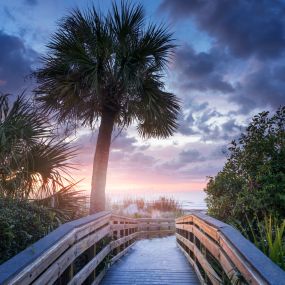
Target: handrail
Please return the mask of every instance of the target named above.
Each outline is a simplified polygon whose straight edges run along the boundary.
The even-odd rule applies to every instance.
[[[136,219],[115,215],[110,212],[101,212],[96,214],[85,217],[81,219],[64,224],[28,248],[1,265],[0,266],[0,284],[37,284],[41,285],[46,284],[81,284],[87,280],[89,284],[99,284],[105,273],[107,266],[113,263],[128,251],[134,243],[137,238],[141,238],[147,233],[151,235],[155,234],[157,235],[174,234],[175,230],[175,224],[174,219]],[[172,232],[169,230],[165,230],[166,225],[172,228]],[[145,224],[152,226],[145,229]]]
[[[180,248],[194,268],[200,280],[201,284],[226,284],[225,280],[234,284],[254,284],[258,285],[263,284],[281,285],[285,284],[285,272],[267,257],[238,231],[231,226],[213,218],[201,213],[193,213],[176,219],[176,234],[177,242]]]
[[[139,222],[139,227],[140,237],[143,238],[148,238],[156,236],[162,236],[172,234],[176,233],[175,232],[175,220],[170,218],[162,218],[158,219],[146,218],[140,218],[136,220]]]

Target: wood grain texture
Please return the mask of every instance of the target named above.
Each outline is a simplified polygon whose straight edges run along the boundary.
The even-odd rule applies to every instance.
[[[212,279],[213,273],[209,271],[209,263],[204,263],[205,259],[199,248],[192,242],[188,240],[188,233],[194,234],[194,239],[198,239],[199,243],[210,252],[220,264],[227,276],[232,280],[237,280],[240,273],[248,283],[258,285],[260,284],[285,285],[285,272],[275,264],[250,242],[246,239],[236,230],[229,225],[201,213],[194,213],[177,219],[176,218],[177,240],[192,251],[195,257],[199,262],[211,281],[215,283]],[[190,255],[187,251],[183,249],[185,254]]]
[[[247,240],[236,230],[229,225],[200,213],[194,213],[174,220],[170,219],[136,219],[113,215],[108,212],[103,212],[80,219],[63,225],[36,243],[7,262],[0,266],[0,284],[17,284],[24,285],[33,284],[38,285],[51,284],[59,278],[64,278],[69,285],[82,284],[91,273],[92,284],[99,284],[107,271],[103,269],[100,274],[95,276],[95,270],[102,261],[109,260],[107,264],[112,265],[115,261],[119,263],[130,250],[138,238],[172,235],[176,230],[176,236],[179,247],[192,266],[188,268],[189,272],[194,272],[193,278],[197,281],[197,276],[202,284],[210,280],[212,284],[219,284],[223,282],[211,265],[209,258],[214,258],[221,266],[228,277],[236,280],[240,274],[245,278],[249,284],[262,284],[285,285],[285,272],[272,262],[251,243]],[[127,282],[130,274],[136,276],[129,282],[139,282],[137,284],[169,284],[160,282],[168,282],[164,276],[173,282],[175,277],[177,282],[171,284],[182,284],[189,277],[186,271],[179,275],[180,270],[184,265],[180,264],[180,269],[170,262],[169,256],[173,257],[176,253],[168,243],[158,242],[154,248],[150,242],[150,249],[145,248],[139,256],[138,260],[145,263],[143,270],[136,268],[131,269],[136,262],[134,258],[127,258],[125,274],[118,275],[118,282],[113,284],[133,284],[121,282]],[[89,256],[86,265],[73,276],[73,261],[88,249],[95,248]],[[100,251],[96,252],[96,244],[108,236],[108,243]],[[155,266],[166,263],[175,269],[168,274],[165,268]],[[149,261],[143,252],[147,252],[149,256],[152,256],[153,262]],[[149,283],[141,283],[140,279]],[[198,271],[202,266],[203,272]],[[161,241],[169,238],[160,238]],[[165,250],[169,251],[165,256]],[[137,243],[146,242],[142,240]]]
[[[57,278],[61,276],[64,271],[75,259],[77,257],[86,250],[104,237],[109,234],[110,230],[110,226],[109,225],[105,227],[81,240],[70,248],[54,263],[34,282],[35,285],[50,284],[56,281]]]
[[[55,262],[55,260],[61,256],[69,247],[75,243],[77,238],[76,233],[83,231],[91,225],[99,223],[103,220],[105,222],[109,220],[111,216],[111,212],[101,212],[96,214],[88,216],[78,220],[64,224],[46,236],[0,266],[0,284],[21,284],[19,285],[31,284],[42,272],[46,270],[49,265]]]
[[[82,284],[85,280],[86,278],[99,264],[110,252],[111,251],[111,247],[109,243],[103,250],[102,250],[88,263],[83,267],[83,269],[78,272],[72,279],[68,284],[69,285],[78,285]]]
[[[88,248],[108,234],[112,234],[113,229],[111,229],[110,225],[124,229],[124,235],[134,234],[137,229],[138,222],[134,219],[113,215],[109,212],[100,212],[100,213],[88,216],[83,218],[63,225],[16,256],[0,266],[0,284],[19,284],[24,285],[33,283],[36,284],[45,284],[52,283],[55,279],[61,275],[68,266],[72,265],[73,260]],[[122,243],[127,242],[133,237],[126,237]]]

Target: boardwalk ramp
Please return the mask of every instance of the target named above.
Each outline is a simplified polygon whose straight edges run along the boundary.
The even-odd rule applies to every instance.
[[[275,264],[235,229],[228,225],[201,213],[194,213],[174,219],[137,219],[119,216],[109,212],[101,212],[63,225],[6,262],[0,265],[0,285],[78,285],[82,284],[89,285],[108,284],[112,285],[135,284],[139,285],[146,284],[154,285],[179,284],[201,284],[210,284],[214,285],[227,284],[272,285],[285,285],[285,272]]]
[[[147,284],[152,285],[173,285],[200,284],[192,266],[191,266],[186,258],[179,249],[175,240],[175,236],[170,236],[168,237],[139,240],[127,254],[110,267],[102,281],[101,285],[119,285],[130,284],[143,285]]]

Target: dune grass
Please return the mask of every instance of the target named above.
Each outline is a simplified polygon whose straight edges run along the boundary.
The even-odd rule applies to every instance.
[[[173,198],[169,198],[164,196],[162,196],[157,199],[151,200],[153,201],[148,201],[144,198],[127,198],[120,202],[109,202],[110,206],[109,205],[110,210],[111,210],[117,214],[124,215],[136,218],[148,217],[163,218],[173,217],[174,218],[183,214],[181,205],[178,201]]]

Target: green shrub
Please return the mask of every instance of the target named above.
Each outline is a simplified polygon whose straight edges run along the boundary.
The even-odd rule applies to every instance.
[[[285,106],[279,109],[271,118],[268,112],[263,112],[254,117],[245,132],[241,135],[239,139],[231,142],[228,151],[228,159],[222,171],[218,173],[216,177],[211,178],[206,188],[208,209],[210,214],[227,222],[231,222],[237,220],[241,222],[246,223],[245,215],[251,219],[256,216],[261,219],[266,215],[271,215],[280,219],[285,218],[285,114]]]
[[[237,227],[250,240],[277,264],[284,269],[285,265],[285,170],[285,106],[280,108],[271,118],[268,112],[263,112],[254,117],[245,132],[236,141],[232,141],[228,149],[228,159],[224,167],[215,177],[211,177],[205,190],[207,197],[208,213],[213,216]]]
[[[12,257],[47,234],[58,226],[59,222],[51,212],[47,209],[33,204],[28,201],[23,201],[0,198],[0,264]]]

